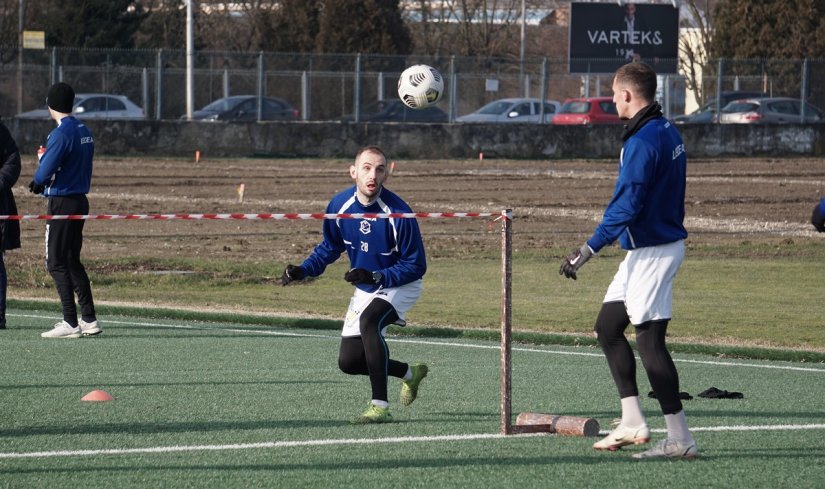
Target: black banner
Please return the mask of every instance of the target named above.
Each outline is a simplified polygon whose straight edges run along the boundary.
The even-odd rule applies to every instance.
[[[612,74],[620,66],[632,61],[643,61],[652,66],[658,74],[677,73],[679,9],[670,5],[658,4],[640,4],[628,3],[621,5],[601,3],[571,3],[569,43],[570,73]]]

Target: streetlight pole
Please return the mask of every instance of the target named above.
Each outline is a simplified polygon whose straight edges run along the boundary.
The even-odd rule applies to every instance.
[[[17,113],[21,113],[23,109],[23,36],[24,24],[25,0],[19,0],[19,20],[18,43],[18,62],[17,85]]]
[[[192,4],[194,0],[187,0],[186,40],[186,112],[187,120],[192,120],[193,108],[194,103],[193,99],[194,81],[193,73],[194,67],[194,40],[193,13]]]
[[[525,50],[525,44],[526,32],[525,28],[526,20],[526,11],[525,0],[521,0],[521,19],[520,42],[520,83],[522,96],[526,96],[524,84],[524,72]]]

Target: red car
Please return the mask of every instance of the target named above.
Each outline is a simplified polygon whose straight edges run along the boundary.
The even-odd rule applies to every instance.
[[[567,99],[562,107],[552,119],[552,124],[565,125],[619,124],[624,122],[619,117],[614,103],[611,97],[589,97],[585,98],[577,98]]]

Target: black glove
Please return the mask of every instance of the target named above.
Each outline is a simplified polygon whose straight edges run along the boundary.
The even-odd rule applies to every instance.
[[[45,190],[45,185],[42,185],[36,184],[34,180],[32,180],[29,184],[28,188],[30,192],[37,195],[42,194]]]
[[[819,233],[825,232],[825,216],[820,212],[819,207],[819,203],[813,210],[811,220],[812,224]]]
[[[291,265],[287,265],[284,271],[281,279],[282,283],[282,286],[286,286],[291,282],[296,280],[298,281],[303,280],[306,276],[306,272],[302,267],[298,266]]]
[[[367,270],[360,268],[354,268],[345,273],[344,279],[348,282],[354,285],[363,284],[370,285],[374,285],[377,283],[375,277],[373,273]]]
[[[588,245],[585,243],[584,245],[570,253],[564,260],[559,270],[559,274],[568,278],[577,279],[577,270],[589,260],[593,253]]]

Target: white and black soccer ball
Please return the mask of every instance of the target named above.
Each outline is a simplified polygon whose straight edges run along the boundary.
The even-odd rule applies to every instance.
[[[418,64],[410,67],[403,71],[398,81],[398,95],[404,104],[413,109],[422,109],[436,104],[442,97],[444,90],[444,83],[443,78],[438,70],[428,65]]]

